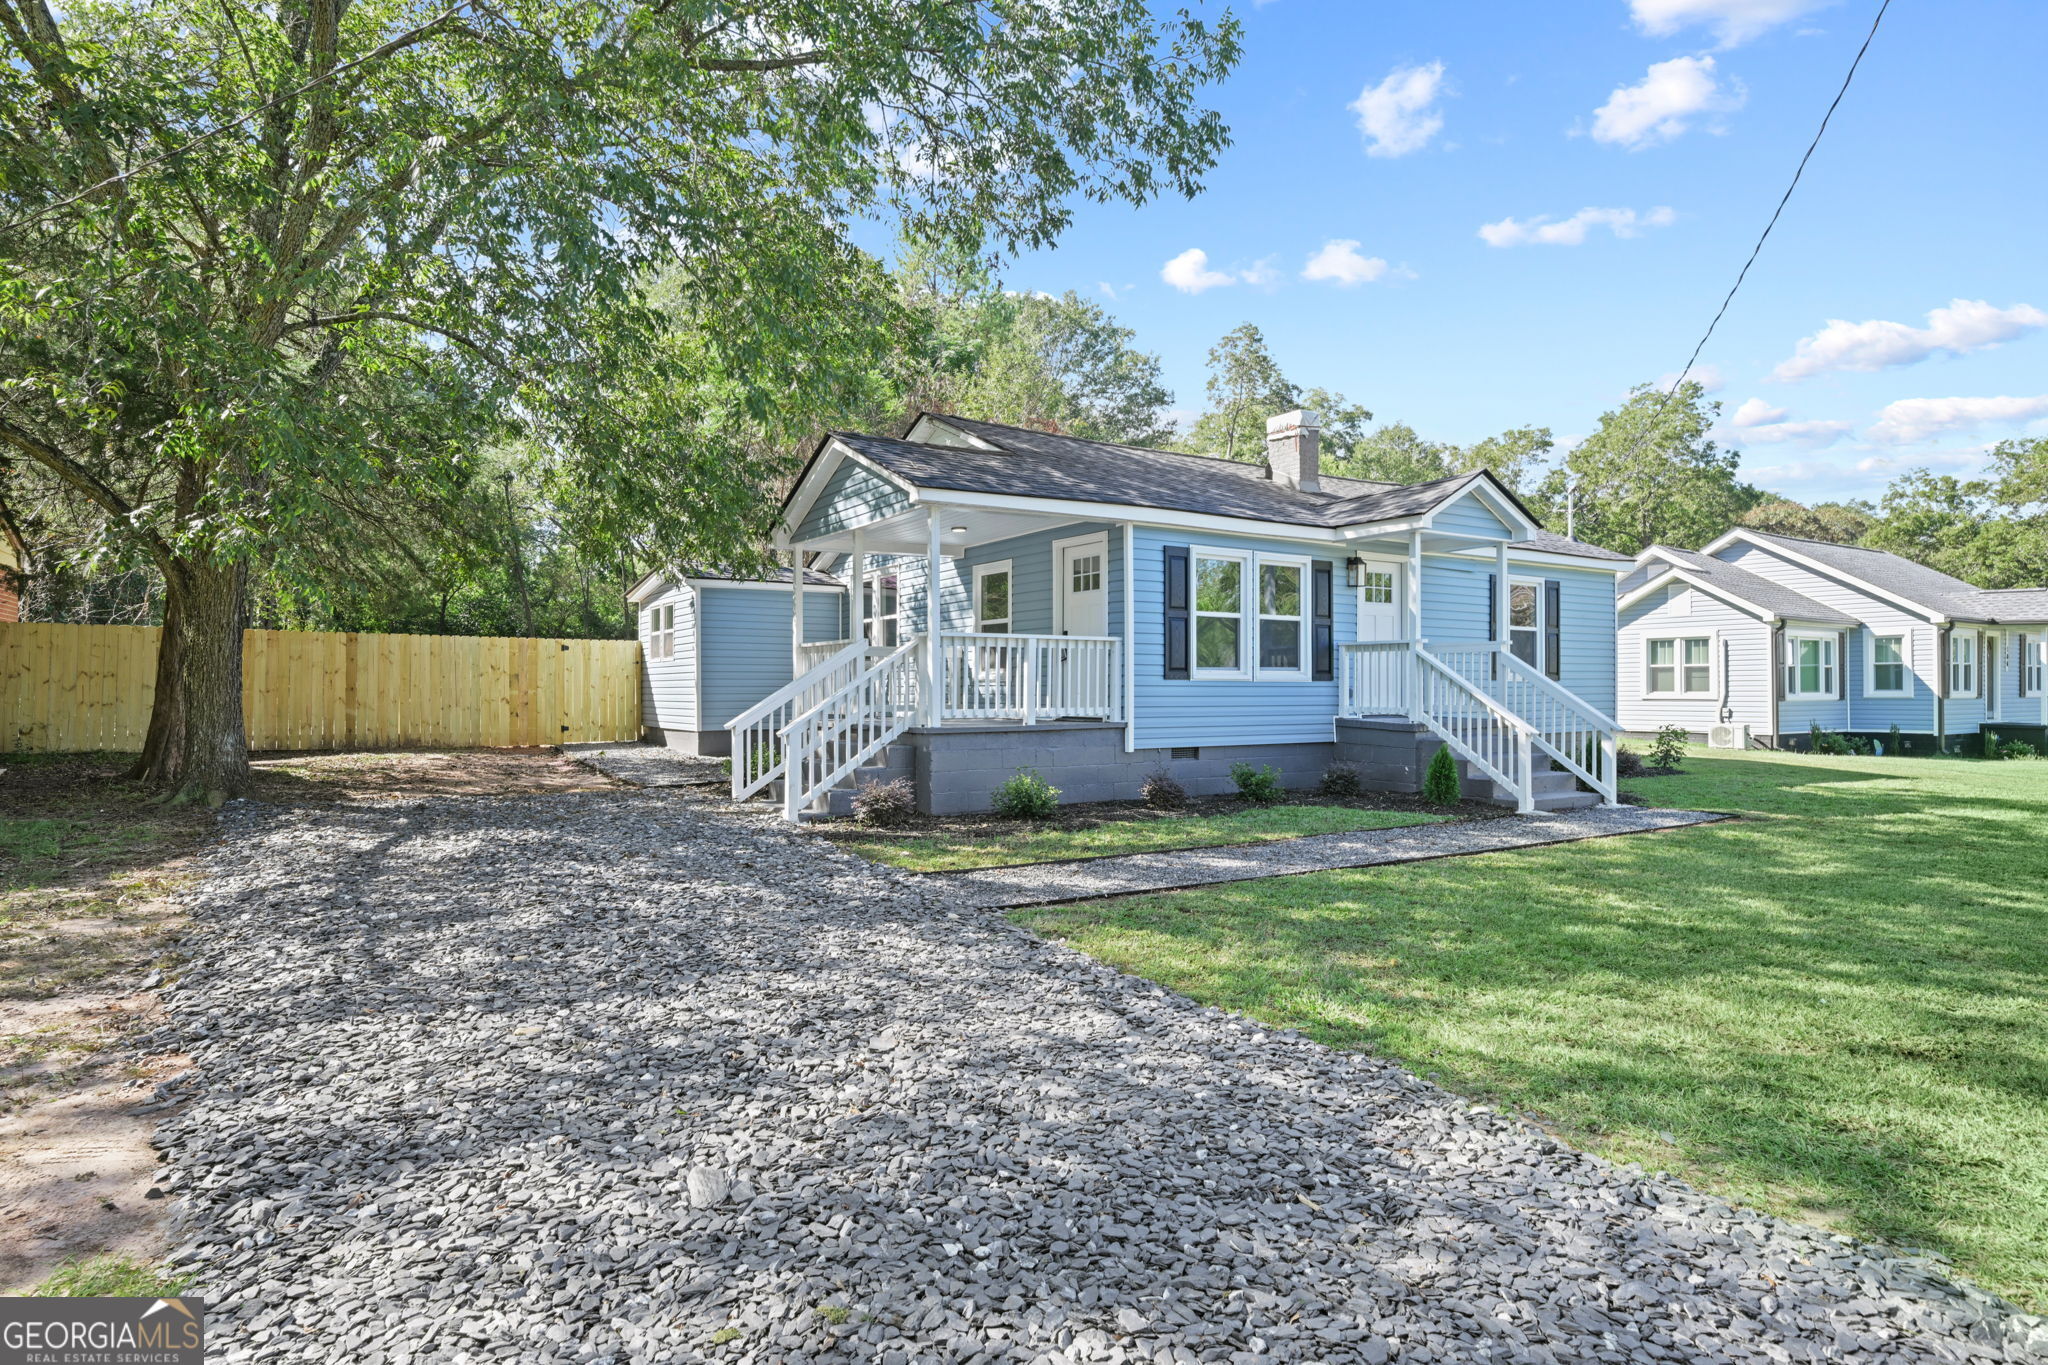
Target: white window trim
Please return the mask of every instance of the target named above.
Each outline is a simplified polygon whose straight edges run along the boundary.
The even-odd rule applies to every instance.
[[[970,607],[975,631],[985,632],[991,622],[982,616],[982,582],[985,577],[1000,573],[1010,577],[1008,604],[1010,614],[1002,618],[994,618],[994,622],[1001,625],[1006,633],[1014,633],[1015,577],[1011,560],[1006,559],[974,565],[972,576]]]
[[[1914,675],[1912,665],[1913,639],[1910,631],[1877,630],[1866,627],[1864,631],[1864,685],[1861,694],[1866,698],[1904,698],[1912,696]],[[1900,646],[1900,660],[1904,685],[1897,689],[1880,689],[1875,684],[1877,666],[1876,645],[1880,639],[1898,639]]]
[[[1311,577],[1311,559],[1307,556],[1256,553],[1253,557],[1252,581],[1248,586],[1250,630],[1247,655],[1256,679],[1279,681],[1307,681],[1311,677],[1313,614],[1313,585]],[[1292,669],[1266,667],[1258,662],[1262,622],[1267,619],[1295,621],[1299,627],[1298,644],[1299,665]],[[1262,570],[1268,564],[1283,567],[1294,567],[1298,573],[1298,613],[1291,617],[1281,615],[1267,616],[1260,608]]]
[[[1688,631],[1679,633],[1661,633],[1643,638],[1642,647],[1642,700],[1685,700],[1706,698],[1710,699],[1719,695],[1720,669],[1719,632]],[[1705,640],[1708,648],[1708,683],[1705,689],[1689,691],[1684,688],[1685,665],[1682,644],[1689,640]],[[1655,691],[1650,688],[1651,644],[1666,641],[1674,644],[1674,673],[1675,691]]]
[[[1250,681],[1254,676],[1251,666],[1255,643],[1251,636],[1250,622],[1255,598],[1255,555],[1250,551],[1196,545],[1190,547],[1189,572],[1189,625],[1190,679],[1195,680],[1220,681]],[[1240,595],[1237,616],[1239,627],[1238,666],[1226,669],[1202,668],[1199,663],[1200,623],[1204,616],[1224,618],[1230,613],[1202,611],[1200,607],[1200,562],[1204,559],[1230,560],[1240,565]]]
[[[1978,647],[1978,636],[1974,630],[1956,630],[1949,635],[1947,666],[1948,696],[1952,699],[1975,699],[1981,695],[1983,664]],[[1956,671],[1961,661],[1969,668],[1970,686],[1963,688],[1956,687]],[[1958,660],[1958,645],[1966,647],[1967,661]]]
[[[1527,661],[1531,667],[1548,676],[1545,654],[1548,632],[1545,579],[1512,574],[1506,589],[1510,597],[1504,617],[1509,623],[1506,638],[1499,642],[1501,648],[1511,653],[1514,632],[1531,628],[1512,626],[1512,589],[1516,586],[1528,586],[1534,590],[1535,613],[1533,661]]]
[[[2020,661],[2020,681],[2021,695],[2028,698],[2041,697],[2048,686],[2048,636],[2029,631],[2026,635]]]
[[[1787,632],[1786,641],[1793,647],[1784,661],[1785,679],[1785,698],[1790,699],[1812,699],[1827,700],[1836,699],[1840,690],[1840,669],[1842,665],[1838,634],[1831,632],[1808,632]],[[1824,665],[1823,686],[1819,691],[1807,692],[1796,687],[1799,665],[1797,659],[1797,643],[1811,640],[1825,645],[1827,661]]]

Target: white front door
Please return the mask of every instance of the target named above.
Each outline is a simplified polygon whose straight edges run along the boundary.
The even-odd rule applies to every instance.
[[[1056,593],[1054,628],[1058,633],[1077,636],[1104,636],[1108,635],[1107,536],[1099,534],[1054,543],[1054,574]]]
[[[1356,589],[1357,607],[1357,640],[1361,642],[1405,639],[1405,608],[1400,590],[1401,566],[1394,561],[1368,561],[1361,573],[1360,586]]]

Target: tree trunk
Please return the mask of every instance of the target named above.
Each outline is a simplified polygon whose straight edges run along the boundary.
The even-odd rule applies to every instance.
[[[246,791],[250,778],[242,702],[242,643],[245,620],[245,577],[242,569],[187,561],[167,573],[166,629],[149,736],[135,775],[177,800],[204,799],[214,804]]]

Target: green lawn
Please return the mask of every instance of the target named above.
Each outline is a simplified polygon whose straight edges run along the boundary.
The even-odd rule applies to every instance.
[[[1833,757],[1692,751],[1685,774],[1626,784],[1655,804],[1740,811],[1742,822],[1403,866],[1330,873],[1020,913],[1020,920],[1132,972],[1328,1041],[1390,1054],[1455,1089],[1531,1111],[1589,1150],[1675,1172],[1733,1198],[1860,1235],[1944,1251],[1980,1282],[2035,1310],[2048,1307],[2048,763]]]
[[[1423,813],[1370,810],[1338,806],[1286,805],[1214,815],[1193,815],[1109,821],[1084,828],[1053,828],[997,837],[974,833],[860,837],[844,840],[842,845],[863,857],[920,872],[946,871],[1177,849],[1272,841],[1317,834],[1393,828],[1428,823],[1447,818]]]

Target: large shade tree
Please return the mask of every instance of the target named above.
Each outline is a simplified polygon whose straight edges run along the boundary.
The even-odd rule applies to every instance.
[[[175,793],[231,794],[247,781],[238,660],[250,563],[286,573],[295,554],[343,552],[371,500],[443,497],[466,480],[469,452],[516,429],[538,454],[536,476],[579,536],[656,557],[745,558],[767,523],[762,434],[796,431],[871,375],[895,305],[885,277],[848,242],[855,223],[893,213],[917,236],[995,252],[1050,243],[1078,198],[1135,200],[1196,189],[1227,135],[1198,95],[1236,61],[1238,28],[1228,15],[1155,14],[1144,0],[453,0],[0,0],[0,447],[51,477],[160,571],[167,593],[157,699],[141,774]],[[646,282],[661,276],[672,307],[651,306]],[[678,311],[716,325],[673,329]]]

